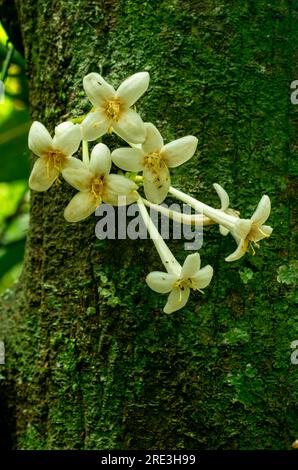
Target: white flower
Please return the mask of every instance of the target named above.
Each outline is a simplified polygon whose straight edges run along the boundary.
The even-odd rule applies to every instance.
[[[225,261],[233,261],[239,259],[245,254],[250,246],[255,254],[253,244],[259,246],[257,242],[270,236],[273,230],[270,226],[263,225],[269,216],[271,208],[269,196],[264,195],[261,199],[256,210],[251,218],[252,219],[240,219],[237,213],[233,211],[234,215],[230,213],[225,212],[220,209],[215,209],[172,187],[170,187],[169,192],[182,201],[188,204],[202,214],[208,217],[220,225],[228,229],[237,242],[238,246],[234,253],[227,257]]]
[[[251,247],[253,251],[253,255],[255,253],[253,245],[259,247],[258,242],[261,240],[270,236],[273,230],[271,226],[263,225],[270,215],[271,207],[270,198],[265,194],[261,199],[255,211],[250,219],[240,219],[236,230],[231,232],[238,244],[237,249],[230,255],[226,259],[228,262],[240,259],[247,251]]]
[[[143,171],[143,178],[145,195],[148,200],[159,205],[166,198],[170,185],[170,177],[169,168],[177,167],[191,158],[195,152],[199,140],[193,136],[186,136],[164,145],[163,139],[156,127],[151,123],[145,123],[146,133],[146,139],[140,148],[119,148],[112,153],[112,161],[119,167],[125,170],[134,172]]]
[[[54,182],[58,177],[61,171],[67,167],[75,159],[71,157],[78,149],[81,141],[81,130],[79,124],[65,125],[66,123],[60,124],[60,131],[58,126],[58,130],[52,138],[44,125],[36,121],[31,126],[28,138],[28,147],[39,157],[34,164],[29,180],[29,187],[34,190],[39,191],[46,191]],[[64,129],[62,130],[63,125]]]
[[[85,91],[95,110],[89,113],[82,123],[83,135],[84,140],[92,141],[112,130],[126,141],[134,143],[140,143],[144,141],[145,137],[145,131],[144,124],[138,113],[131,108],[137,100],[141,97],[148,87],[150,78],[148,72],[141,72],[133,75],[124,81],[119,87],[117,91],[109,84],[97,73],[91,73],[84,77],[83,84]]]
[[[137,186],[134,182],[123,176],[115,174],[110,174],[111,164],[111,159],[110,152],[107,146],[103,144],[97,144],[93,149],[91,153],[90,163],[86,164],[77,159],[73,159],[72,164],[62,172],[63,176],[67,182],[79,191],[72,199],[69,203],[64,212],[65,219],[70,222],[77,222],[86,218],[93,213],[102,201],[110,205],[129,204],[138,200]]]
[[[196,253],[186,257],[185,261],[179,272],[175,273],[157,272],[159,271],[152,272],[147,276],[146,281],[149,287],[153,290],[159,293],[170,293],[166,304],[164,308],[164,312],[169,314],[184,307],[188,300],[190,293],[190,289],[196,290],[200,291],[209,285],[213,275],[213,269],[210,265],[206,265],[204,268],[200,269],[200,255]]]

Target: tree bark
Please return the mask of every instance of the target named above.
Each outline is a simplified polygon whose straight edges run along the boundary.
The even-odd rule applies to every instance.
[[[6,347],[6,364],[1,369],[0,391],[7,429],[5,446],[23,449],[285,449],[296,439],[297,368],[290,363],[290,342],[298,338],[291,285],[277,282],[278,268],[289,265],[294,256],[295,208],[291,200],[295,190],[294,130],[298,112],[290,102],[290,82],[296,78],[297,8],[293,0],[266,1],[164,0],[160,2],[135,0],[84,1],[14,0],[17,17],[13,24],[9,10],[3,20],[21,31],[28,71],[32,119],[41,121],[52,131],[58,122],[88,112],[90,105],[82,90],[82,77],[92,71],[98,71],[116,86],[132,73],[146,69],[151,75],[151,88],[136,105],[144,120],[154,122],[168,141],[191,133],[199,138],[197,157],[173,172],[173,185],[207,202],[218,204],[211,183],[218,182],[229,192],[232,207],[239,209],[244,217],[250,217],[262,194],[268,194],[272,200],[273,212],[269,222],[274,228],[273,236],[263,243],[258,252],[230,265],[223,259],[236,248],[233,239],[221,237],[216,226],[206,230],[201,254],[203,263],[214,266],[214,278],[205,295],[193,295],[186,308],[169,316],[161,312],[166,298],[149,290],[144,279],[151,270],[161,270],[162,266],[150,241],[113,240],[97,242],[94,231],[96,220],[93,216],[79,224],[68,224],[63,217],[63,210],[75,191],[62,181],[47,192],[31,194],[31,215],[23,273],[17,285],[4,295],[1,312],[1,335]],[[181,262],[184,258],[183,241],[173,241],[168,244]],[[118,143],[114,137],[105,136],[103,140],[112,150]]]

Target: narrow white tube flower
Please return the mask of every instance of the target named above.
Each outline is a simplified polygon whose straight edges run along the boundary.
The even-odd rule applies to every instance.
[[[188,300],[190,293],[190,289],[201,291],[210,284],[213,274],[213,269],[209,264],[200,270],[200,255],[196,253],[187,256],[182,267],[181,266],[178,275],[155,271],[149,274],[146,278],[146,282],[151,289],[159,293],[170,293],[166,304],[163,311],[168,314],[172,313],[184,307]]]
[[[47,191],[58,177],[61,171],[66,168],[75,160],[72,156],[78,149],[81,141],[81,130],[79,124],[63,123],[56,127],[54,137],[52,138],[44,125],[35,120],[31,126],[28,138],[28,147],[39,157],[34,164],[29,180],[29,187],[36,191]]]
[[[159,205],[166,198],[170,185],[170,175],[169,168],[174,168],[189,160],[194,154],[199,140],[193,136],[186,136],[164,145],[163,139],[156,127],[151,123],[145,123],[146,133],[146,138],[141,147],[142,148],[119,148],[112,152],[112,161],[120,168],[124,170],[136,172],[143,171],[143,179],[145,195],[148,200]]]
[[[200,291],[209,285],[213,274],[213,269],[209,264],[200,270],[200,256],[198,253],[187,256],[183,266],[180,265],[169,249],[149,216],[141,197],[138,202],[139,209],[150,236],[153,241],[167,272],[152,272],[147,276],[146,281],[151,289],[159,293],[170,293],[168,300],[164,308],[164,313],[171,313],[184,307],[188,300],[191,289]]]
[[[235,235],[234,237],[238,245],[237,249],[230,255],[225,260],[229,262],[234,261],[240,259],[248,250],[251,246],[254,255],[255,254],[254,245],[259,248],[258,242],[265,238],[269,238],[273,230],[271,226],[264,225],[270,214],[271,209],[271,205],[269,197],[267,195],[263,195],[255,211],[250,219],[245,221],[249,227],[249,231],[247,232],[246,236],[243,237]]]
[[[136,201],[139,196],[137,192],[137,185],[132,181],[122,175],[110,174],[111,164],[111,159],[110,152],[107,146],[103,144],[97,144],[91,152],[90,163],[87,164],[77,159],[73,159],[72,164],[62,171],[63,176],[67,182],[79,191],[72,199],[69,203],[64,212],[65,219],[70,222],[77,222],[86,218],[93,213],[102,201],[111,205],[129,204]]]
[[[176,276],[179,274],[181,266],[180,265],[164,241],[162,237],[154,224],[147,211],[142,198],[140,197],[137,202],[139,209],[145,225],[158,253],[163,264],[168,273],[173,274]]]
[[[196,215],[186,214],[170,209],[161,205],[151,203],[149,200],[143,199],[144,204],[148,207],[164,215],[175,222],[182,224],[189,225],[201,226],[214,225],[215,223],[213,220],[201,214],[194,214]]]
[[[139,72],[126,79],[119,87],[117,91],[109,84],[97,73],[91,73],[84,77],[83,84],[85,91],[95,110],[89,113],[82,123],[83,135],[83,139],[90,141],[95,140],[109,131],[113,131],[126,141],[134,143],[140,143],[144,141],[145,137],[145,131],[144,124],[139,114],[131,108],[138,99],[144,94],[148,87],[150,78],[148,72]]]
[[[226,261],[233,261],[242,257],[247,251],[250,246],[255,254],[253,246],[254,243],[258,248],[258,242],[261,240],[270,236],[273,229],[269,226],[263,225],[269,216],[271,208],[269,196],[264,195],[261,199],[256,210],[250,219],[240,219],[238,215],[234,215],[223,212],[221,209],[215,209],[205,204],[174,188],[170,187],[169,192],[179,199],[188,204],[199,212],[207,216],[220,225],[229,230],[236,241],[238,246],[235,252],[226,258]]]

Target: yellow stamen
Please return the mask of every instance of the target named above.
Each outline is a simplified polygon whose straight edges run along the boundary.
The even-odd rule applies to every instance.
[[[117,98],[113,98],[105,103],[104,108],[105,113],[110,120],[114,121],[118,121],[121,115],[123,108],[122,102],[118,99]]]
[[[260,227],[259,229],[260,233],[265,237],[267,238],[270,236],[266,234],[261,230],[261,229]]]
[[[151,153],[146,155],[144,159],[144,165],[153,172],[158,174],[161,170],[163,161],[161,156],[159,152],[153,152]]]
[[[47,176],[50,177],[50,172],[53,168],[60,172],[63,168],[67,157],[66,156],[65,154],[58,150],[51,150],[47,152],[45,156],[47,169]]]
[[[100,198],[103,192],[104,186],[102,177],[94,177],[91,182],[90,189],[90,191],[94,197],[96,199]]]

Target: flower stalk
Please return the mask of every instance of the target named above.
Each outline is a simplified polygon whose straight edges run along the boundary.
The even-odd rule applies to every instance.
[[[164,266],[168,273],[177,274],[181,270],[181,266],[176,259],[166,244],[163,239],[149,215],[145,206],[143,199],[140,197],[137,202],[142,218],[150,236],[154,244],[162,262]]]

